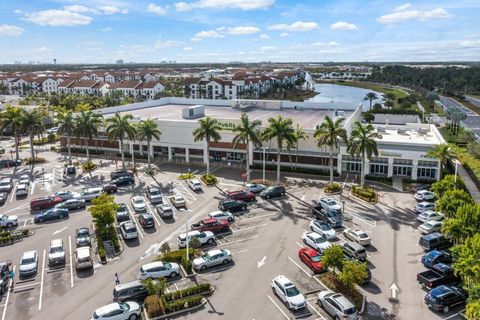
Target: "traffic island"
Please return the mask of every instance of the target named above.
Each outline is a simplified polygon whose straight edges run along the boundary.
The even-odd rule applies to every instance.
[[[350,194],[351,195],[361,200],[365,201],[369,203],[376,204],[378,201],[379,196],[377,192],[375,192],[373,188],[368,187],[352,186]]]
[[[323,190],[325,194],[330,195],[341,194],[342,192],[342,185],[338,183],[334,182],[330,184],[328,184],[326,185]]]
[[[217,184],[218,180],[215,175],[214,175],[210,173],[208,174],[202,175],[201,178],[202,182],[207,186],[213,186]]]
[[[333,291],[333,292],[337,292],[342,294],[350,301],[354,304],[357,310],[361,313],[365,309],[366,301],[366,297],[356,288],[350,288],[346,286],[339,280],[337,275],[332,271],[328,271],[317,276],[320,282],[327,288]]]
[[[0,234],[0,246],[5,246],[13,244],[22,240],[26,237],[33,235],[33,232],[27,229],[22,229],[24,230],[11,230],[1,231]]]

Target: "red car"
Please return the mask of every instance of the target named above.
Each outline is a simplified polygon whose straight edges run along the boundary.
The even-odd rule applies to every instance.
[[[191,227],[192,230],[197,230],[203,232],[203,231],[220,232],[225,232],[229,230],[229,227],[230,223],[226,220],[218,220],[214,218],[207,218],[202,220],[197,223],[194,223]]]
[[[48,209],[53,207],[57,204],[63,201],[61,197],[42,197],[40,198],[32,199],[30,202],[30,206],[31,210],[35,211]]]
[[[228,198],[232,199],[233,200],[239,200],[247,202],[250,202],[255,201],[256,197],[254,193],[250,192],[242,191],[233,191],[228,193]]]
[[[300,260],[306,264],[314,273],[320,273],[324,271],[324,269],[323,265],[321,261],[321,255],[315,250],[310,248],[306,248],[304,247],[300,249],[298,253]]]

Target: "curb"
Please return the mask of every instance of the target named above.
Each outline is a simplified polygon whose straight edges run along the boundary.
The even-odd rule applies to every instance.
[[[146,320],[156,320],[169,318],[178,315],[191,312],[192,311],[203,308],[207,302],[205,298],[203,298],[201,303],[199,305],[189,308],[177,311],[160,316],[159,317],[149,318],[145,309],[144,307],[142,312]]]
[[[188,278],[193,277],[195,277],[197,274],[194,270],[192,266],[192,274],[188,274],[184,268],[181,264],[179,264],[181,272],[183,276]]]
[[[353,193],[350,189],[350,191],[349,195],[365,203],[375,205],[379,203],[379,201],[372,202],[370,201],[365,200],[353,194]],[[378,192],[377,195],[378,196],[379,196]]]

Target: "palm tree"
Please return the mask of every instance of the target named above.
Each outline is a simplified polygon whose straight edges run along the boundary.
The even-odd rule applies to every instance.
[[[371,110],[372,106],[372,104],[373,100],[377,100],[378,99],[378,95],[377,97],[376,93],[372,92],[368,92],[365,96],[363,100],[366,101],[368,100],[369,102],[369,110]]]
[[[322,123],[315,132],[314,136],[317,141],[317,145],[320,149],[325,146],[330,146],[330,156],[329,160],[330,172],[330,184],[334,183],[333,182],[333,156],[334,150],[338,150],[340,142],[342,141],[346,143],[348,138],[346,130],[343,128],[344,124],[345,118],[342,117],[338,118],[334,121],[331,117],[327,115]]]
[[[305,132],[300,126],[298,123],[294,132],[295,136],[296,152],[296,159],[295,170],[297,170],[298,164],[298,157],[299,141],[308,139],[308,135]]]
[[[236,133],[232,141],[234,150],[238,143],[242,143],[246,145],[246,161],[247,177],[247,181],[251,180],[250,179],[249,150],[249,142],[251,141],[255,148],[261,146],[260,132],[261,120],[256,120],[250,121],[248,115],[242,112],[240,122],[233,130],[234,133]]]
[[[133,114],[129,114],[121,115],[118,111],[114,116],[109,118],[105,121],[106,123],[106,131],[109,141],[119,141],[119,147],[121,155],[122,162],[122,166],[125,170],[125,163],[123,146],[123,142],[125,138],[133,140],[135,136],[135,128],[130,122],[133,118]]]
[[[30,112],[26,111],[22,112],[21,124],[21,128],[22,132],[28,135],[30,144],[32,165],[35,162],[35,154],[33,142],[34,138],[34,135],[43,132],[44,128],[43,120],[44,118],[36,109]]]
[[[56,122],[58,126],[58,134],[62,134],[67,136],[68,160],[69,159],[68,163],[71,165],[72,164],[71,149],[70,139],[71,137],[74,133],[75,127],[75,123],[73,115],[73,112],[70,110],[66,110],[62,111],[58,111],[56,118]]]
[[[21,108],[8,105],[4,111],[0,115],[0,126],[3,130],[10,127],[14,135],[15,145],[16,156],[16,160],[20,159],[19,158],[19,146],[20,138],[19,136],[21,128],[22,110]]]
[[[89,141],[93,139],[93,137],[98,135],[98,129],[102,124],[102,120],[103,118],[101,114],[90,111],[81,111],[76,115],[75,120],[75,126],[74,133],[79,139],[80,137],[84,138],[87,158],[87,163],[91,162],[89,150]]]
[[[378,151],[377,144],[375,140],[381,138],[381,135],[376,132],[374,128],[371,124],[363,125],[357,121],[354,126],[348,144],[347,151],[350,155],[361,156],[361,187],[364,188],[365,178],[364,174],[365,166],[365,158],[371,159],[373,155],[378,156]]]
[[[427,152],[426,156],[431,158],[435,158],[439,160],[440,162],[440,178],[442,178],[443,174],[443,166],[447,164],[449,160],[450,161],[453,161],[455,155],[453,151],[449,146],[448,144],[441,144],[436,146],[432,149]]]
[[[262,133],[262,140],[270,140],[276,138],[277,142],[277,184],[281,183],[280,182],[280,174],[281,150],[282,152],[284,142],[292,145],[295,140],[295,131],[292,125],[292,119],[283,117],[280,115],[276,118],[272,117],[268,119],[269,125]]]
[[[150,144],[152,139],[154,138],[158,140],[160,139],[161,133],[159,129],[158,128],[158,124],[153,120],[149,118],[145,120],[143,120],[138,124],[137,131],[138,138],[140,141],[146,138],[147,142],[148,167],[149,170],[151,170],[151,161]]]
[[[193,131],[194,141],[196,142],[201,140],[205,140],[206,144],[207,174],[209,174],[209,143],[212,139],[216,142],[221,139],[220,130],[221,132],[221,127],[217,120],[208,116],[199,120],[199,127]]]

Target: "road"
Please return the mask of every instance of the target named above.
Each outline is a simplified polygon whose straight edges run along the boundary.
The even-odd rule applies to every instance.
[[[442,106],[447,109],[451,107],[457,108],[463,111],[467,116],[462,122],[465,128],[473,131],[480,139],[480,116],[476,113],[468,108],[464,106],[455,99],[442,96],[440,95],[439,100]]]

